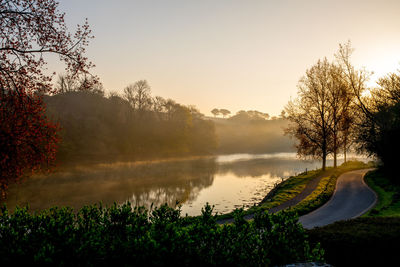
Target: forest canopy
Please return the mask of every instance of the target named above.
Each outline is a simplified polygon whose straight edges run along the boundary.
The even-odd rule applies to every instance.
[[[208,120],[194,107],[181,105],[170,99],[167,100],[161,97],[152,97],[150,87],[146,81],[139,81],[125,89],[125,94],[121,96],[116,93],[110,93],[107,97],[99,86],[93,90],[79,91],[79,82],[76,90],[72,88],[52,96],[47,96],[43,99],[47,105],[47,115],[60,123],[62,141],[59,148],[58,157],[61,161],[72,160],[98,159],[117,160],[125,159],[130,160],[150,158],[158,158],[171,156],[200,155],[209,154],[215,150],[217,143],[214,124]]]

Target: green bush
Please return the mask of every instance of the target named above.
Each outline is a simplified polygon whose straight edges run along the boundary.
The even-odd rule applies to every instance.
[[[368,173],[365,180],[370,187],[377,193],[378,197],[378,201],[374,208],[365,214],[364,217],[389,216],[400,216],[400,185],[398,185],[393,182],[393,178],[391,179],[384,170],[380,168],[374,171]]]
[[[97,265],[112,265],[161,266],[170,265],[187,266],[200,266],[229,265],[236,266],[260,266],[277,265],[301,261],[322,260],[323,251],[318,244],[313,248],[309,245],[305,231],[299,223],[296,214],[283,212],[275,215],[270,215],[264,212],[258,212],[251,223],[243,219],[243,210],[234,211],[235,220],[233,224],[221,226],[216,223],[216,218],[212,213],[212,208],[207,204],[199,217],[181,217],[180,209],[172,209],[165,205],[149,211],[142,207],[132,208],[128,203],[120,206],[116,205],[105,209],[100,206],[86,206],[76,213],[70,208],[54,208],[30,215],[27,208],[17,208],[12,214],[4,207],[0,215],[0,265]]]
[[[311,244],[320,242],[322,247],[325,251],[325,261],[335,266],[384,266],[390,263],[398,262],[398,251],[400,240],[400,217],[376,217],[374,218],[359,218],[352,220],[342,221],[323,227],[314,229],[307,231]]]

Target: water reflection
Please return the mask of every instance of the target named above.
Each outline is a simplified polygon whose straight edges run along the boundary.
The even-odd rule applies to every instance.
[[[201,208],[208,202],[215,205],[215,211],[221,213],[228,212],[237,207],[247,207],[258,203],[273,188],[274,184],[291,175],[319,167],[320,163],[316,161],[299,161],[294,154],[284,154],[248,155],[234,155],[215,157],[180,160],[169,160],[153,162],[119,163],[101,164],[86,166],[76,166],[47,175],[32,176],[21,184],[10,186],[8,197],[6,201],[7,206],[12,209],[17,205],[21,206],[29,204],[32,210],[41,210],[55,205],[62,206],[70,206],[76,209],[83,206],[100,202],[106,205],[128,201],[136,205],[144,205],[148,207],[153,203],[157,206],[164,203],[174,206],[178,200],[182,205],[183,214],[196,215],[200,214]]]
[[[8,207],[13,208],[17,205],[24,205],[29,204],[32,210],[38,210],[57,205],[66,205],[79,208],[85,205],[101,202],[107,206],[115,202],[122,203],[128,200],[135,204],[148,206],[152,203],[159,205],[165,202],[173,206],[178,201],[189,201],[195,199],[199,191],[212,185],[217,166],[214,158],[205,159],[170,162],[161,162],[150,164],[107,164],[95,165],[90,168],[81,166],[65,171],[56,172],[48,176],[36,176],[28,179],[21,184],[11,186],[6,203]]]

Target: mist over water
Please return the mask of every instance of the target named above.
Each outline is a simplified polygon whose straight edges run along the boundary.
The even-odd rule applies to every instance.
[[[225,213],[240,207],[249,207],[260,202],[275,184],[292,175],[308,170],[320,168],[320,161],[300,161],[294,153],[278,153],[276,154],[237,154],[208,157],[141,162],[125,162],[76,166],[47,175],[39,175],[31,177],[22,183],[10,186],[6,203],[9,209],[29,204],[31,210],[36,211],[54,206],[70,206],[76,209],[100,202],[104,205],[110,205],[115,202],[119,204],[129,201],[134,205],[143,205],[149,208],[152,203],[156,206],[166,203],[171,206],[175,206],[178,201],[182,208],[182,214],[197,215],[201,214],[201,209],[207,202],[214,206],[214,212]],[[343,159],[339,159],[337,163],[342,164]],[[332,164],[332,160],[328,160],[328,166]],[[365,158],[357,158],[365,161]]]

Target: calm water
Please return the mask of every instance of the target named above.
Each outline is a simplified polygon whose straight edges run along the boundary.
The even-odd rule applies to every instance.
[[[297,159],[294,153],[282,153],[280,154],[266,154],[260,155],[238,154],[213,157],[145,162],[136,162],[101,164],[86,166],[77,166],[66,171],[59,171],[46,176],[42,175],[34,176],[17,185],[10,186],[6,203],[8,207],[13,209],[16,205],[22,206],[29,203],[31,210],[41,210],[55,205],[79,208],[85,205],[101,202],[105,205],[109,205],[115,202],[122,203],[129,201],[136,205],[144,205],[148,207],[153,203],[157,206],[164,203],[174,206],[178,200],[182,207],[182,214],[199,215],[203,206],[208,202],[215,206],[214,211],[221,213],[229,212],[238,207],[249,207],[260,202],[275,184],[288,177],[304,171],[319,168],[321,164],[317,161],[304,161]],[[330,159],[328,165],[333,164]]]

